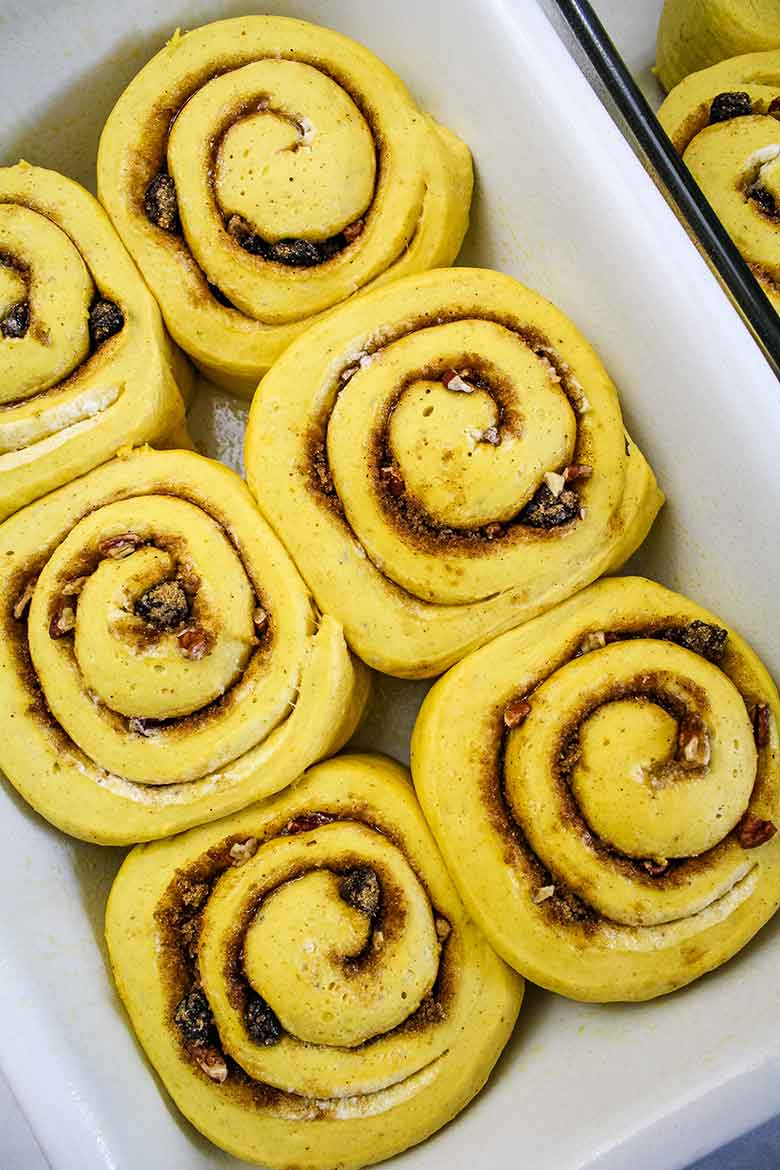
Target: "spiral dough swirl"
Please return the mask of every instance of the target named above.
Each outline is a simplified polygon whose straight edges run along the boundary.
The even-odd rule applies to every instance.
[[[24,163],[0,169],[0,518],[107,460],[125,443],[168,441],[184,419],[183,394],[189,394],[192,378],[189,366],[164,333],[160,313],[99,204],[88,192],[62,175]]]
[[[403,275],[452,262],[467,227],[472,183],[470,155],[464,144],[417,109],[402,82],[368,50],[335,32],[286,18],[257,16],[219,22],[175,37],[138,75],[119,100],[103,131],[98,162],[99,195],[159,301],[172,335],[212,379],[234,391],[252,394],[261,375],[289,342],[317,317],[356,292]]]
[[[265,379],[251,410],[247,436],[247,476],[260,507],[291,552],[320,605],[341,618],[350,643],[366,662],[387,673],[410,677],[434,675],[501,630],[525,621],[623,561],[643,539],[663,501],[651,470],[624,430],[617,393],[597,357],[563,313],[507,276],[485,270],[458,268],[415,276],[368,295],[335,313],[287,352]]]
[[[463,662],[440,682],[423,705],[413,737],[413,769],[418,795],[463,896],[499,953],[536,982],[575,998],[600,1001],[645,999],[677,988],[732,957],[767,920],[780,903],[778,696],[759,659],[737,635],[693,603],[649,581],[629,578],[598,583],[519,631],[507,634]]]
[[[154,838],[230,812],[289,783],[304,765],[338,746],[350,735],[367,696],[367,672],[349,657],[338,624],[324,617],[318,627],[306,590],[284,552],[264,525],[240,479],[219,465],[188,452],[156,453],[147,448],[133,451],[23,511],[0,528],[3,639],[0,722],[3,729],[0,765],[30,803],[66,832],[107,844]]]
[[[379,757],[346,757],[315,767],[287,793],[224,822],[131,854],[116,881],[108,907],[107,938],[116,980],[142,1044],[182,1111],[213,1141],[241,1157],[270,1166],[354,1167],[389,1156],[437,1130],[480,1088],[511,1031],[521,1001],[522,983],[493,953],[465,915],[420,814],[403,768]]]

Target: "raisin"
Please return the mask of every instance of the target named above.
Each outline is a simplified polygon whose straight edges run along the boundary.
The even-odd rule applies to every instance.
[[[380,478],[382,482],[387,488],[391,496],[398,498],[404,493],[405,487],[403,478],[396,468],[392,466],[380,467]]]
[[[564,490],[556,497],[545,483],[538,490],[532,499],[519,514],[519,522],[534,528],[549,529],[567,524],[578,516],[580,511],[580,502],[578,494],[572,490]]]
[[[713,99],[710,108],[709,121],[710,125],[727,121],[740,116],[752,115],[752,104],[750,96],[746,92],[738,91],[736,92],[725,92],[718,95]]]
[[[776,218],[778,214],[777,204],[774,195],[766,188],[759,186],[753,186],[748,193],[750,199],[757,204],[761,211],[766,215],[772,218]]]
[[[147,188],[144,197],[144,208],[147,219],[156,226],[165,231],[173,233],[179,230],[179,216],[175,182],[169,174],[159,173],[151,182]]]
[[[177,640],[180,648],[185,657],[194,660],[200,660],[210,652],[213,642],[211,635],[201,627],[194,627],[179,634]]]
[[[728,636],[727,630],[696,619],[687,626],[668,629],[659,635],[664,640],[671,641],[703,657],[713,663],[718,664],[723,660]]]
[[[151,587],[136,601],[134,609],[135,614],[159,630],[172,630],[188,619],[190,611],[187,597],[181,585],[175,581],[165,581]]]
[[[293,267],[309,267],[319,264],[324,257],[324,253],[318,243],[302,239],[281,239],[273,244],[267,244],[266,258],[271,261]]]
[[[775,118],[780,119],[780,97],[773,99],[768,108],[767,114]]]
[[[93,346],[98,347],[122,329],[125,320],[123,312],[113,301],[106,299],[97,300],[90,310],[89,319],[89,331]]]
[[[15,303],[0,320],[0,332],[5,339],[18,339],[24,337],[29,327],[30,314],[28,302],[23,301]]]
[[[212,1014],[206,997],[200,989],[195,988],[179,1002],[174,1014],[174,1021],[185,1040],[194,1043],[206,1043],[209,1037],[212,1021]]]
[[[276,1045],[282,1038],[283,1030],[278,1018],[269,1005],[260,996],[252,996],[247,1002],[245,1010],[245,1024],[247,1032],[251,1039],[262,1046],[268,1047]]]
[[[379,880],[374,870],[367,866],[361,866],[347,872],[342,878],[339,885],[339,892],[343,900],[351,906],[369,917],[374,917],[379,911],[381,900],[381,888]]]

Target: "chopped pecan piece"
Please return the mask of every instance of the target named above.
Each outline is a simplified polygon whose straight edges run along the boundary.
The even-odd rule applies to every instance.
[[[403,478],[397,469],[392,466],[385,466],[380,468],[380,479],[393,497],[399,497],[403,494],[405,487]]]
[[[744,816],[737,831],[737,838],[742,848],[751,849],[756,848],[764,844],[776,834],[778,828],[772,821],[759,818],[748,811]]]
[[[660,876],[668,870],[669,864],[667,859],[660,858],[658,859],[644,859],[641,863],[642,866],[651,877]]]
[[[268,625],[268,615],[265,609],[261,606],[257,606],[254,610],[253,615],[253,621],[258,634],[265,632]]]
[[[49,634],[51,638],[56,639],[60,638],[73,630],[76,624],[76,611],[74,606],[64,599],[60,599],[56,607],[49,626]]]
[[[330,814],[320,812],[302,813],[288,822],[283,831],[287,835],[293,835],[313,830],[331,822],[337,818]]]
[[[344,228],[342,233],[346,242],[351,243],[361,235],[365,226],[365,222],[362,217]]]
[[[688,714],[683,717],[679,725],[677,758],[682,767],[686,769],[691,769],[705,766],[709,764],[711,757],[711,749],[709,737],[704,721],[696,714]]]
[[[496,426],[491,426],[484,430],[477,441],[494,446],[501,445],[501,436],[499,430]]]
[[[580,644],[577,651],[577,657],[604,647],[607,643],[607,635],[602,629],[598,631],[593,631],[587,634]]]
[[[250,859],[256,854],[259,843],[257,837],[250,837],[242,842],[234,841],[229,851],[229,855],[234,866],[240,866]]]
[[[144,538],[136,534],[128,532],[107,538],[99,543],[98,548],[101,555],[117,559],[125,558],[135,551],[145,543]]]
[[[494,540],[502,536],[505,531],[504,526],[498,522],[491,522],[484,527],[484,534],[488,540]]]
[[[79,596],[88,580],[88,576],[80,576],[71,580],[62,585],[61,592],[63,596]]]
[[[441,942],[446,940],[451,933],[452,927],[448,920],[441,916],[437,916],[435,920],[435,925],[437,936]]]
[[[381,888],[379,880],[374,870],[367,866],[360,866],[345,873],[339,884],[339,891],[343,900],[353,907],[369,917],[373,917],[378,913],[381,901]]]
[[[470,394],[474,392],[474,387],[467,382],[455,369],[447,369],[442,378],[443,385],[450,391]]]
[[[132,717],[128,719],[128,728],[130,732],[145,737],[153,735],[160,725],[159,721],[140,717]]]
[[[211,644],[211,638],[208,632],[201,627],[194,627],[179,634],[177,640],[180,648],[185,657],[195,660],[200,660],[209,652]]]
[[[193,1045],[190,1050],[194,1059],[201,1069],[214,1081],[221,1084],[226,1081],[228,1074],[226,1062],[223,1055],[213,1046]]]
[[[551,884],[538,888],[532,898],[534,904],[540,904],[554,896],[555,892],[555,886]]]
[[[17,620],[21,620],[32,598],[37,582],[37,577],[29,579],[25,585],[24,589],[18,598],[13,608],[13,617]]]
[[[759,749],[767,746],[769,742],[770,732],[770,710],[768,704],[760,703],[755,706],[752,715],[752,720],[756,745]]]
[[[513,729],[519,726],[527,717],[531,710],[531,705],[526,699],[516,699],[509,702],[504,710],[504,720],[505,726],[509,729]]]
[[[544,482],[551,495],[557,500],[560,496],[564,488],[566,481],[565,474],[554,472],[546,472],[544,475]]]
[[[589,479],[592,475],[592,467],[585,464],[573,464],[566,467],[563,474],[566,483],[574,482],[578,480]]]

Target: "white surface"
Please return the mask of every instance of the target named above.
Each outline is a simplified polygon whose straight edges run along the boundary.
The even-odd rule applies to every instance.
[[[420,100],[471,143],[480,172],[473,227],[463,259],[509,270],[562,305],[596,343],[621,389],[630,426],[656,468],[671,500],[635,567],[707,603],[750,637],[778,673],[780,610],[775,584],[780,566],[772,519],[780,505],[780,398],[776,382],[694,249],[531,0],[398,0],[382,7],[359,0],[303,0],[269,6],[336,26],[366,42],[408,79]],[[645,1006],[584,1007],[531,989],[516,1033],[484,1094],[438,1137],[392,1163],[405,1170],[465,1170],[475,1165],[519,1164],[532,1170],[673,1170],[773,1112],[780,1091],[778,925],[774,923],[736,960],[687,991]],[[0,793],[0,1063],[54,1170],[202,1170],[239,1165],[205,1143],[175,1114],[134,1044],[107,974],[101,940],[104,897],[122,854],[67,841],[34,816],[4,784]],[[130,8],[86,0],[57,7],[40,0],[0,0],[0,135],[8,162],[19,156],[63,169],[91,185],[98,128],[124,83],[176,24],[190,26],[246,5],[139,1]],[[403,757],[413,711],[424,687],[382,680],[374,714],[360,738]],[[199,402],[200,430],[231,429],[217,452],[236,452],[235,411],[223,398],[217,408]],[[0,1130],[0,1168],[10,1163]]]

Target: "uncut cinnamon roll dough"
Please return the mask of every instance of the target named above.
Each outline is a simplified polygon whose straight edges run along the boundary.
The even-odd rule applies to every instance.
[[[432,1134],[458,1113],[483,1085],[511,1033],[522,999],[522,981],[495,955],[463,908],[416,802],[404,768],[378,756],[344,756],[314,767],[285,793],[207,827],[132,851],[122,866],[110,894],[105,926],[115,982],[142,1046],[177,1106],[211,1141],[239,1157],[268,1167],[351,1170],[387,1158]]]
[[[736,632],[695,603],[641,577],[601,581],[522,628],[501,636],[461,662],[434,686],[421,708],[412,739],[412,772],[422,807],[465,903],[497,951],[520,972],[542,986],[576,999],[599,1002],[648,999],[681,987],[733,957],[774,914],[780,902],[780,756],[778,691],[764,666]]]
[[[247,478],[261,509],[289,550],[320,606],[339,617],[351,646],[370,666],[404,678],[433,676],[500,631],[526,621],[624,561],[643,540],[664,500],[649,465],[624,430],[617,393],[598,357],[572,323],[550,303],[506,275],[486,270],[457,268],[407,278],[340,308],[287,351],[263,380],[250,412],[246,445]]]
[[[55,172],[21,162],[13,167],[0,167],[0,519],[111,458],[122,445],[143,442],[164,444],[182,427],[184,415],[182,396],[191,393],[192,369],[164,332],[160,312],[98,202],[78,184]]]
[[[467,227],[472,187],[471,159],[465,144],[418,109],[400,79],[369,50],[337,32],[283,17],[251,16],[217,22],[173,37],[128,86],[105,125],[98,157],[98,194],[161,306],[170,333],[210,379],[234,392],[252,395],[262,374],[289,343],[323,313],[357,292],[414,272],[453,262]]]
[[[120,844],[161,837],[227,814],[290,783],[306,765],[339,748],[353,732],[368,698],[369,672],[348,653],[339,623],[314,611],[309,594],[288,556],[261,518],[244,483],[224,466],[187,451],[157,452],[146,448],[122,451],[120,457],[21,511],[0,529],[0,767],[22,796],[51,822],[72,835],[101,844]]]

